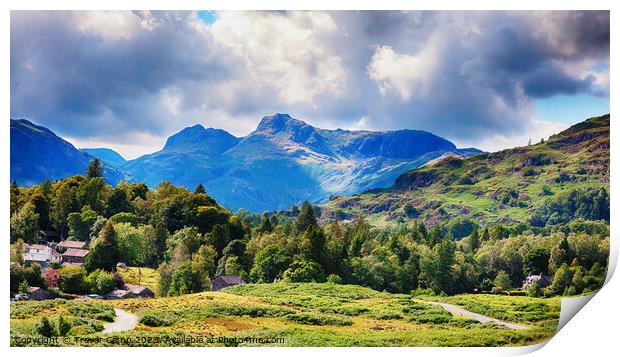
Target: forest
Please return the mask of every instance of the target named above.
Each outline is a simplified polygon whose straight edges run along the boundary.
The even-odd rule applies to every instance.
[[[104,183],[102,163],[96,159],[89,165],[87,173],[26,188],[13,182],[10,189],[11,211],[11,292],[18,292],[29,286],[44,287],[57,296],[61,294],[107,293],[123,282],[115,270],[120,261],[128,266],[157,268],[158,274],[158,296],[175,296],[209,290],[211,278],[222,275],[238,275],[248,282],[263,283],[282,282],[325,282],[362,285],[380,291],[424,295],[486,292],[535,296],[574,295],[593,291],[601,287],[604,282],[609,252],[609,194],[606,188],[576,189],[549,198],[532,215],[527,224],[482,224],[468,218],[455,218],[429,227],[414,218],[391,228],[372,227],[361,215],[350,220],[322,217],[321,207],[305,202],[288,210],[255,214],[242,209],[234,213],[218,204],[199,184],[193,192],[164,181],[151,191],[145,184],[121,182],[114,187]],[[59,232],[65,239],[90,243],[90,251],[82,267],[68,266],[52,263],[42,276],[40,266],[22,262],[23,244],[41,243],[39,230]],[[541,273],[552,277],[551,285],[542,288],[533,283],[526,292],[520,289],[526,276]]]

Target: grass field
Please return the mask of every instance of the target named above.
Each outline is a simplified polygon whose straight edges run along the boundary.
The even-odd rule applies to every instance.
[[[88,303],[57,301],[11,303],[11,345],[37,345],[36,341],[25,343],[23,337],[37,336],[34,327],[44,314],[55,322],[60,314],[76,324],[68,334],[87,336],[88,340],[59,340],[58,345],[130,345],[134,346],[187,345],[254,345],[283,346],[508,346],[532,344],[548,339],[553,335],[559,314],[559,299],[543,299],[486,295],[468,295],[440,298],[447,302],[463,306],[491,316],[525,324],[532,327],[526,330],[517,331],[493,324],[482,324],[470,319],[454,316],[437,306],[433,306],[407,295],[390,294],[352,285],[318,284],[254,284],[225,289],[221,292],[207,292],[176,297],[148,299],[134,299]],[[105,322],[112,307],[120,308],[140,316],[140,322],[134,331],[102,335],[98,326]],[[197,343],[188,343],[188,337],[204,339]],[[90,329],[78,326],[88,325],[89,321],[94,327]],[[74,306],[88,306],[80,311]],[[79,319],[88,320],[82,324]]]
[[[140,285],[149,287],[151,290],[157,294],[157,282],[159,274],[156,269],[148,268],[129,267],[125,268],[119,268],[118,271],[123,279],[125,283],[133,285]]]

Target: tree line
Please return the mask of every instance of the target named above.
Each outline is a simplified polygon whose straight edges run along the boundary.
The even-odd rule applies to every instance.
[[[83,268],[67,267],[60,269],[55,283],[68,292],[89,291],[103,292],[113,286],[109,275],[115,271],[117,263],[157,268],[159,272],[159,296],[177,295],[208,290],[213,277],[221,275],[239,275],[249,282],[266,283],[277,281],[351,283],[391,292],[407,293],[415,289],[450,294],[480,291],[503,292],[519,287],[526,275],[543,273],[553,277],[552,286],[544,290],[533,288],[531,294],[574,294],[597,289],[603,283],[609,248],[609,197],[607,192],[579,192],[551,201],[532,216],[539,221],[514,225],[491,224],[484,226],[467,219],[457,219],[430,227],[414,220],[391,229],[375,229],[361,216],[352,221],[319,222],[319,208],[306,202],[287,211],[256,214],[241,210],[234,213],[219,205],[200,185],[193,191],[164,182],[151,191],[145,184],[120,182],[115,188],[104,183],[99,160],[93,160],[85,176],[79,175],[26,188],[11,184],[11,240],[13,247],[11,274],[11,291],[24,281],[37,286],[47,283],[36,277],[36,268],[20,262],[19,245],[39,241],[39,229],[57,231],[68,239],[89,242],[92,249]],[[570,220],[551,218],[551,210]],[[582,207],[599,207],[596,215]],[[607,212],[607,220],[599,218]],[[571,206],[562,208],[562,201]]]

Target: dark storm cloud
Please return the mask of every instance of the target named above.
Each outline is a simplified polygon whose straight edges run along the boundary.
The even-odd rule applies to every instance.
[[[205,24],[192,12],[87,13],[83,12],[11,12],[11,116],[28,118],[68,135],[113,140],[133,132],[162,136],[197,121],[243,133],[251,129],[260,117],[275,111],[285,111],[314,124],[345,127],[364,125],[374,129],[412,128],[430,130],[453,139],[471,141],[491,135],[524,132],[532,123],[535,99],[559,95],[589,94],[607,96],[609,83],[604,80],[609,64],[609,11],[509,12],[393,12],[339,11],[327,13],[222,13],[213,24]]]
[[[212,57],[208,41],[187,26],[190,13],[167,14],[155,12],[152,20],[154,29],[150,31],[137,31],[124,37],[103,38],[101,33],[76,30],[81,13],[57,12],[13,12],[12,17],[11,85],[12,97],[12,113],[33,116],[42,123],[61,128],[70,135],[92,135],[93,129],[99,130],[103,127],[112,132],[140,128],[157,133],[166,128],[165,117],[157,121],[157,103],[153,102],[161,89],[185,81],[209,82],[231,75],[227,67]]]

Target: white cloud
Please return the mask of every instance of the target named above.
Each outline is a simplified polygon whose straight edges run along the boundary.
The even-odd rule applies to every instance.
[[[206,24],[193,12],[146,11],[122,12],[75,12],[15,11],[11,13],[11,117],[27,118],[72,138],[104,143],[119,148],[141,135],[160,138],[157,142],[144,139],[143,154],[162,146],[167,136],[193,123],[222,128],[238,136],[251,132],[262,116],[283,111],[319,127],[380,130],[419,129],[476,146],[483,140],[486,149],[527,141],[535,111],[536,92],[549,96],[565,93],[592,93],[588,79],[603,98],[609,87],[608,12],[391,12],[338,11],[334,12],[221,12],[214,23]],[[127,153],[138,150],[128,146]],[[499,144],[488,142],[496,137]]]
[[[99,36],[107,40],[130,39],[141,30],[149,28],[152,22],[148,20],[151,16],[145,17],[142,20],[131,12],[125,11],[81,11],[73,13],[73,18],[76,23],[76,27],[82,32],[86,34],[90,34]]]
[[[311,103],[316,96],[326,92],[339,97],[345,91],[346,73],[339,55],[324,44],[326,38],[340,31],[329,14],[317,12],[293,12],[289,16],[273,13],[251,12],[222,12],[215,23],[208,28],[218,46],[230,48],[235,56],[243,61],[249,79],[255,86],[268,85],[275,89],[279,99],[285,104]]]
[[[389,46],[384,46],[377,48],[369,64],[367,69],[369,77],[377,83],[380,93],[384,96],[392,91],[399,95],[403,101],[408,101],[413,97],[423,98],[428,94],[429,88],[429,84],[435,77],[436,64],[438,60],[437,56],[439,48],[435,41],[430,41],[430,45],[424,48],[418,53],[414,55],[402,54],[397,53]]]
[[[165,88],[161,90],[161,100],[163,104],[168,110],[171,114],[175,115],[179,114],[179,110],[183,100],[183,96],[181,92],[176,88]]]
[[[493,152],[504,149],[522,146],[526,146],[530,140],[532,144],[538,143],[542,139],[547,140],[551,135],[556,134],[568,128],[570,124],[555,122],[534,119],[528,123],[523,131],[515,133],[514,132],[502,134],[494,134],[484,137],[480,140],[472,141],[453,140],[457,146],[461,148],[470,147],[475,147],[484,151]]]
[[[89,137],[80,138],[72,137],[62,137],[66,140],[79,149],[86,148],[112,148],[128,160],[134,159],[147,153],[150,153],[158,151],[163,147],[165,140],[158,136],[151,135],[146,133],[132,133],[122,138],[115,138],[118,140],[106,140],[105,138]]]

